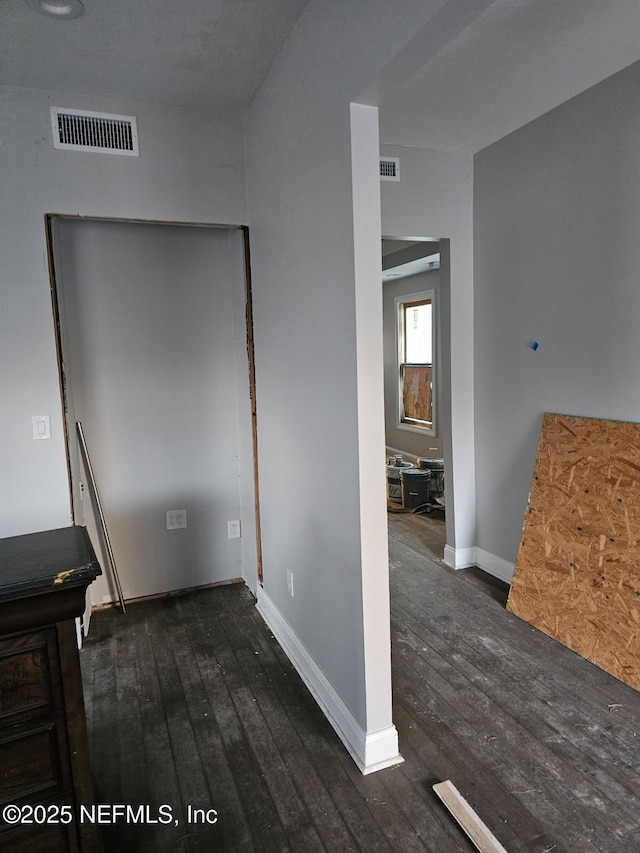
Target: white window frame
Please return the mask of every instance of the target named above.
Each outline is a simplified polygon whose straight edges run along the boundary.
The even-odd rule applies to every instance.
[[[436,293],[435,289],[431,289],[417,293],[408,293],[395,297],[396,367],[396,397],[397,429],[433,436],[437,434],[437,417],[436,402],[438,390],[437,385],[437,354],[438,350],[437,325],[437,310]],[[430,300],[432,307],[432,397],[431,401],[432,409],[432,419],[430,423],[421,424],[409,422],[403,419],[404,415],[403,387],[401,367],[404,362],[404,331],[405,305],[424,300]]]

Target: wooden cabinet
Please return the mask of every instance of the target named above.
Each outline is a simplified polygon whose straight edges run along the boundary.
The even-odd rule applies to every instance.
[[[79,806],[93,803],[82,687],[74,619],[83,613],[87,586],[101,571],[84,527],[72,527],[0,540],[0,849],[18,853],[62,853],[66,851],[98,851],[95,826],[79,820]],[[8,803],[21,808],[22,821],[9,826],[1,814]]]

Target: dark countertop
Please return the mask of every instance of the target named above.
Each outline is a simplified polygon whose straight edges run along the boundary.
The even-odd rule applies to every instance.
[[[64,528],[0,539],[0,598],[34,593],[58,586],[91,582],[102,573],[85,527],[71,526]]]

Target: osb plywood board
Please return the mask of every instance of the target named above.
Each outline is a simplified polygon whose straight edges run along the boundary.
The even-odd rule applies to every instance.
[[[406,366],[404,370],[404,413],[408,417],[431,422],[432,416],[431,385],[431,378],[432,368],[423,366]]]
[[[636,689],[640,689],[640,424],[545,414],[523,531],[507,606],[515,614]]]

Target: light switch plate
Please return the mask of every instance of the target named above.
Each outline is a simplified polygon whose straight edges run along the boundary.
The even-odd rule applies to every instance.
[[[51,437],[50,416],[46,415],[41,416],[32,416],[32,431],[33,439],[36,440],[50,439]]]

